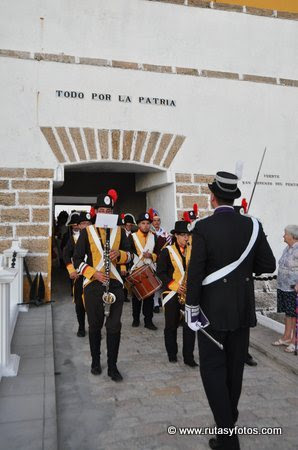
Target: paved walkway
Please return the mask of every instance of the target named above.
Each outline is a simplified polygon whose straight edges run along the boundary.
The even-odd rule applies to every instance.
[[[69,292],[69,284],[64,273],[63,281],[55,280],[53,298],[56,302],[53,306],[31,307],[28,313],[20,313],[12,344],[12,352],[20,355],[21,359],[18,376],[0,380],[0,450],[71,450],[162,449],[208,449],[208,436],[167,435],[168,426],[213,427],[213,420],[200,379],[199,370],[184,366],[180,353],[178,364],[170,364],[166,358],[163,340],[163,314],[153,316],[159,331],[155,332],[142,328],[131,328],[131,304],[124,304],[122,337],[119,359],[119,368],[125,380],[117,385],[106,375],[106,348],[103,340],[102,352],[103,374],[97,377],[91,375],[88,337],[78,339],[74,309]],[[293,355],[285,355],[282,348],[274,348],[269,344],[277,336],[269,329],[259,326],[251,332],[252,353],[258,362],[258,367],[245,367],[243,390],[240,405],[239,426],[254,427],[283,427],[283,436],[240,436],[241,449],[297,449],[298,401],[297,379],[298,367],[298,358]]]
[[[28,312],[20,313],[19,314],[12,342],[12,352],[20,356],[20,364],[17,376],[1,378],[0,387],[0,450],[55,450],[57,446],[56,404],[54,370],[52,312],[51,305],[39,307],[31,307]]]
[[[166,358],[163,340],[163,314],[154,315],[154,321],[158,328],[157,333],[143,328],[131,328],[131,303],[124,304],[122,336],[118,367],[124,377],[124,382],[117,384],[111,381],[106,375],[106,347],[103,339],[102,352],[103,373],[96,377],[91,375],[88,337],[76,338],[77,328],[74,309],[68,290],[69,284],[60,285],[56,283],[54,317],[56,387],[59,449],[63,450],[134,449],[208,449],[208,436],[183,436],[167,434],[167,427],[173,425],[177,427],[188,426],[213,426],[213,419],[206,399],[198,370],[184,366],[180,353],[178,364],[170,364]],[[283,427],[283,436],[240,436],[242,449],[297,449],[298,401],[297,376],[263,353],[260,345],[264,345],[264,335],[270,341],[275,337],[273,333],[260,326],[252,332],[251,340],[261,351],[252,348],[251,352],[258,361],[258,366],[253,368],[246,366],[240,408],[239,426],[256,427]],[[293,361],[298,365],[294,355],[285,355]],[[273,349],[281,353],[283,349]]]

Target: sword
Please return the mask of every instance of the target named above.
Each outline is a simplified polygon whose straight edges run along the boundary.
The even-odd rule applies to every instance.
[[[223,345],[212,336],[202,327],[201,327],[196,331],[201,331],[207,337],[216,345],[222,350],[224,349]],[[185,318],[185,310],[184,312],[181,308],[180,311]],[[188,323],[186,320],[186,324],[188,325]],[[205,314],[202,312],[201,310],[202,314]],[[191,326],[190,328],[192,329]]]
[[[201,331],[203,333],[214,343],[222,350],[224,349],[223,345],[214,338],[207,332],[202,328],[201,328],[197,331]]]

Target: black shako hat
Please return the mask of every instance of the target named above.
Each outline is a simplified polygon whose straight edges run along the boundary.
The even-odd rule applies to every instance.
[[[96,208],[104,207],[106,208],[110,208],[112,209],[114,205],[114,202],[112,198],[107,194],[99,194],[97,198],[96,204]]]
[[[90,213],[85,211],[82,211],[79,216],[79,223],[86,221],[92,222],[90,221],[92,221],[92,217]]]
[[[237,186],[238,178],[237,176],[233,174],[228,172],[221,171],[217,172],[214,180],[212,184],[208,184],[209,188],[214,195],[219,197],[219,198],[232,200],[241,197],[241,192]]]
[[[138,217],[136,221],[137,224],[142,221],[146,221],[145,220],[150,222],[151,224],[152,222],[152,220],[149,213],[147,212],[143,213],[141,213]]]
[[[66,224],[66,226],[74,225],[78,225],[80,222],[79,223],[80,217],[80,213],[76,211],[75,211],[73,212],[72,212]]]
[[[187,222],[183,220],[180,220],[175,222],[175,225],[173,230],[171,230],[171,234],[180,233],[186,233],[190,234],[190,232],[188,228],[188,222]]]
[[[109,189],[107,193],[105,194],[100,194],[98,195],[95,207],[98,208],[102,207],[107,208],[111,208],[112,210],[118,198],[118,196],[117,192],[113,189]]]

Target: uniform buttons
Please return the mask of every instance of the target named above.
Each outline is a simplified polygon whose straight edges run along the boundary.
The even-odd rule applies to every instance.
[[[227,279],[225,277],[223,280],[224,283],[227,283]]]
[[[250,280],[248,276],[246,279],[247,282]]]

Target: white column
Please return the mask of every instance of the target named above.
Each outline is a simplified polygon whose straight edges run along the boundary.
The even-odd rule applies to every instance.
[[[13,376],[17,375],[20,357],[17,355],[10,354],[10,341],[11,343],[10,334],[10,283],[14,280],[17,273],[16,269],[7,269],[0,266],[0,380],[2,376]]]

